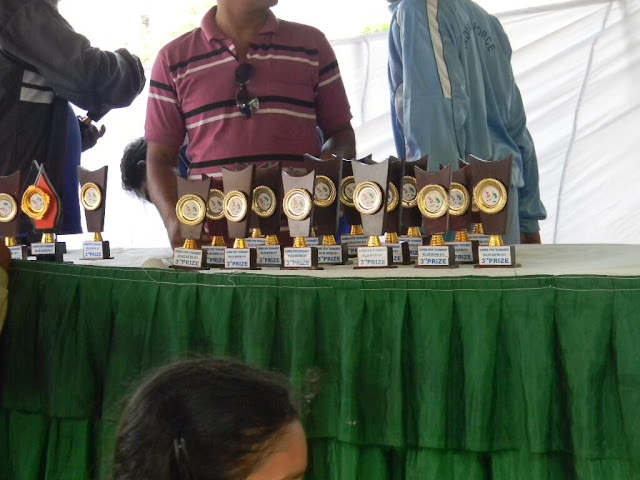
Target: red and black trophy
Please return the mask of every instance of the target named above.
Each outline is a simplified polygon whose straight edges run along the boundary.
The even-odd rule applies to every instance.
[[[418,198],[418,206],[423,218],[422,226],[425,233],[431,235],[430,246],[423,246],[418,248],[418,257],[417,268],[449,268],[457,266],[455,262],[455,252],[453,246],[445,244],[443,236],[448,231],[449,209],[449,192],[451,181],[451,167],[446,167],[435,173],[429,173],[417,167],[415,173],[419,189]]]
[[[28,186],[22,196],[21,207],[22,211],[31,219],[36,231],[42,233],[41,242],[31,243],[31,255],[35,256],[36,260],[62,262],[66,247],[65,242],[56,242],[56,233],[62,210],[60,199],[52,184],[46,174],[44,166],[33,162],[37,170],[37,176],[33,185]]]
[[[82,167],[78,167],[78,176],[81,189],[80,196],[80,202],[85,212],[85,216],[87,229],[93,236],[92,240],[83,242],[83,260],[102,260],[111,258],[109,242],[104,240],[102,236],[104,229],[107,183],[108,166],[105,166],[95,171],[91,171],[87,170]]]
[[[222,168],[223,185],[225,194],[224,209],[229,236],[234,240],[233,248],[225,249],[225,268],[245,270],[256,269],[257,253],[255,248],[249,248],[246,243],[246,238],[248,234],[250,210],[251,210],[254,179],[255,165],[250,165],[240,170],[234,171],[226,168]]]
[[[509,203],[508,198],[508,189],[510,184],[512,163],[512,156],[503,160],[487,162],[477,161],[472,163],[473,196],[478,207],[482,224],[484,229],[484,233],[490,235],[489,246],[480,246],[478,250],[479,256],[478,267],[485,268],[497,267],[510,268],[517,267],[515,247],[511,245],[504,245],[502,237],[506,232],[507,227]]]
[[[16,172],[14,174],[0,178],[0,236],[4,238],[5,244],[9,249],[12,259],[17,260],[27,260],[27,247],[18,243],[17,238],[20,233],[20,210],[18,203],[20,198],[21,182],[21,172]]]
[[[199,248],[198,244],[202,235],[203,227],[206,216],[207,207],[205,202],[209,195],[210,183],[209,179],[199,180],[188,180],[177,176],[177,188],[178,200],[176,204],[176,215],[180,223],[180,234],[185,240],[183,247],[174,249],[173,262],[172,268],[198,270],[208,268],[203,250]]]

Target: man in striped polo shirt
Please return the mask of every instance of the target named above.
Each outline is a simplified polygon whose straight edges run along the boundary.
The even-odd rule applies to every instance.
[[[162,216],[173,246],[180,245],[179,226],[175,215],[176,191],[175,168],[180,147],[187,141],[191,176],[219,176],[222,166],[245,164],[263,165],[273,161],[281,161],[286,166],[301,165],[302,155],[328,156],[334,153],[349,159],[356,156],[350,109],[334,52],[324,35],[315,28],[277,19],[270,9],[278,0],[218,0],[218,6],[208,11],[199,27],[169,43],[159,53],[152,71],[144,137],[148,141],[147,170],[150,197]],[[325,141],[322,145],[317,134],[319,128]]]

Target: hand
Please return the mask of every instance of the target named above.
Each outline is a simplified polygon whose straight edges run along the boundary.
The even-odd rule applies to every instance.
[[[521,233],[521,235],[520,240],[521,244],[541,244],[541,240],[539,231],[534,233]]]
[[[174,218],[168,220],[165,224],[167,231],[168,236],[171,246],[173,249],[181,247],[184,245],[184,240],[180,233],[180,223],[178,219],[174,217]]]
[[[89,149],[93,147],[97,144],[98,139],[104,135],[106,131],[106,127],[102,125],[99,130],[95,126],[88,117],[83,117],[85,118],[78,117],[79,124],[80,128],[81,138],[81,151],[84,152]]]

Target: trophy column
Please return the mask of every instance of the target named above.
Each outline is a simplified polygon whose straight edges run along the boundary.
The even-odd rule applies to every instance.
[[[210,183],[209,179],[191,181],[177,176],[177,191],[179,199],[176,204],[176,215],[180,223],[180,234],[185,240],[183,247],[174,249],[173,267],[180,269],[207,269],[203,255],[203,250],[197,247],[201,236],[206,213],[206,207],[205,200],[208,196]]]
[[[20,212],[17,199],[20,199],[21,173],[17,172],[9,176],[0,177],[0,236],[4,238],[5,244],[9,249],[12,259],[17,260],[27,260],[27,247],[23,245],[18,244],[16,237],[20,235]]]
[[[288,220],[290,234],[294,239],[293,247],[285,248],[283,254],[283,269],[318,269],[318,248],[308,246],[305,239],[310,235],[311,229],[313,209],[312,193],[314,189],[315,177],[315,170],[311,172],[303,176],[292,176],[285,172],[282,173],[282,180],[284,195],[282,207],[284,213]]]
[[[278,237],[280,230],[282,209],[281,200],[283,196],[282,191],[282,182],[281,163],[256,169],[254,179],[255,187],[252,193],[252,204],[250,222],[253,227],[251,240],[256,241],[257,265],[280,267],[282,263],[282,249]]]
[[[435,173],[429,173],[416,167],[415,171],[416,177],[420,190],[418,196],[418,207],[423,217],[423,228],[426,233],[431,235],[430,245],[418,247],[418,261],[416,267],[421,268],[449,268],[456,267],[454,247],[450,245],[445,245],[443,236],[448,230],[449,198],[449,192],[451,180],[451,167],[446,167]]]
[[[413,162],[405,162],[404,174],[401,191],[402,200],[401,221],[402,228],[406,233],[400,237],[400,241],[405,241],[409,244],[410,257],[418,258],[418,247],[423,246],[426,240],[421,231],[422,217],[418,207],[418,195],[419,191],[417,181],[415,177],[415,166],[427,170],[429,155]]]
[[[458,170],[452,171],[452,181],[449,193],[449,230],[456,232],[455,241],[451,244],[454,246],[456,263],[461,264],[465,263],[472,264],[478,264],[478,242],[475,240],[470,240],[467,231],[472,219],[470,187],[471,187],[471,168],[468,164],[463,163]]]
[[[485,233],[491,236],[488,246],[480,246],[478,267],[497,267],[510,268],[517,267],[515,249],[513,245],[505,246],[502,240],[507,228],[508,190],[511,178],[512,156],[503,160],[494,162],[476,161],[472,163],[473,196],[480,212],[480,216]]]
[[[206,205],[206,222],[207,230],[211,238],[211,244],[202,247],[203,252],[208,266],[214,268],[220,268],[224,267],[224,261],[226,246],[225,237],[227,233],[225,216],[224,211],[224,193],[222,190],[222,182],[220,179],[210,178],[210,187]]]
[[[404,241],[401,242],[398,236],[401,227],[402,205],[400,192],[402,192],[404,175],[405,163],[404,159],[399,159],[395,157],[389,157],[389,180],[388,185],[385,224],[384,228],[385,234],[385,243],[391,247],[393,252],[393,263],[407,265],[411,264],[409,246],[408,242]]]
[[[246,243],[249,223],[249,211],[252,200],[255,166],[251,165],[241,170],[235,171],[223,168],[222,173],[225,196],[224,201],[224,209],[229,235],[234,241],[233,248],[225,249],[225,269],[256,269],[257,251],[253,248],[249,248]]]
[[[105,166],[100,169],[95,171],[90,171],[78,166],[78,176],[81,189],[80,198],[80,202],[85,212],[85,217],[88,231],[93,234],[92,240],[83,242],[83,260],[101,260],[111,258],[109,242],[103,240],[102,235],[104,228],[108,166]]]
[[[366,246],[368,242],[363,233],[362,222],[361,217],[354,204],[353,194],[356,185],[353,173],[353,163],[359,163],[355,160],[343,160],[343,172],[342,179],[340,183],[340,201],[343,207],[344,216],[351,228],[350,235],[342,235],[341,240],[341,244],[346,244],[348,248],[348,253],[351,258],[357,256],[357,247]]]

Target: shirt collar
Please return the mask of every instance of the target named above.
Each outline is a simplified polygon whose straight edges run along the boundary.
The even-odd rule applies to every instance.
[[[201,22],[201,28],[205,36],[208,41],[215,40],[222,40],[228,38],[218,27],[215,21],[215,14],[218,6],[215,6],[206,13]],[[270,9],[267,13],[267,18],[264,24],[259,31],[258,34],[275,33],[278,29],[279,21],[273,12]]]

